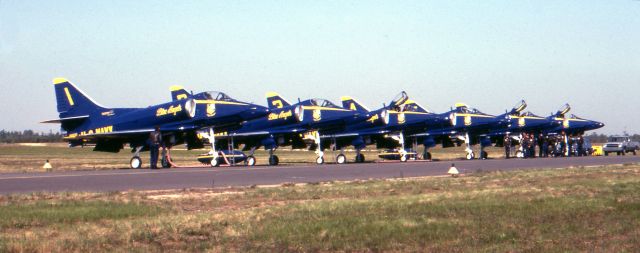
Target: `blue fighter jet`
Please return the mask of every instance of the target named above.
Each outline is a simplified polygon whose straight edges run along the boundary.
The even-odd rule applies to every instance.
[[[45,121],[42,123],[60,123],[64,134],[64,139],[69,143],[70,147],[90,145],[94,146],[94,151],[119,152],[127,143],[132,149],[133,156],[130,161],[130,168],[141,168],[142,162],[139,153],[148,149],[147,140],[150,132],[154,131],[154,127],[159,127],[166,145],[174,145],[182,143],[186,143],[190,149],[202,147],[204,143],[196,137],[204,134],[212,139],[215,131],[233,127],[243,121],[262,116],[267,114],[267,108],[260,106],[235,100],[223,93],[215,92],[205,92],[193,95],[187,94],[180,94],[180,99],[144,108],[110,108],[100,105],[66,79],[62,78],[57,78],[53,80],[57,103],[58,119]],[[163,159],[163,167],[168,167],[168,161]],[[180,89],[173,87],[176,91]]]
[[[291,104],[276,93],[271,91],[266,95],[269,108],[268,115],[243,122],[236,128],[220,133],[215,137],[221,147],[227,146],[230,153],[244,144],[243,151],[249,151],[246,161],[246,165],[251,166],[255,165],[254,151],[258,148],[263,147],[269,151],[269,165],[279,165],[279,157],[274,154],[277,148],[284,146],[290,146],[294,148],[314,148],[317,155],[316,163],[321,164],[325,162],[322,142],[319,133],[326,131],[336,131],[345,127],[347,123],[362,120],[364,116],[350,110],[344,109],[324,99],[310,99]],[[204,163],[208,163],[212,166],[217,166],[223,161],[215,158],[214,153],[209,155],[201,156],[199,160]]]
[[[355,162],[364,162],[364,157],[360,152],[366,145],[375,143],[378,148],[393,148],[400,146],[399,152],[381,154],[385,159],[389,155],[397,156],[399,160],[406,161],[411,154],[404,149],[404,135],[421,132],[428,128],[438,128],[451,126],[445,116],[432,113],[427,110],[414,101],[409,99],[408,95],[403,91],[391,101],[388,105],[374,111],[370,111],[350,97],[346,96],[342,98],[343,104],[343,108],[347,108],[367,114],[368,118],[366,122],[362,122],[358,124],[351,124],[343,131],[331,133],[325,133],[324,138],[331,138],[334,149],[339,149],[340,153],[335,160],[339,163],[343,163],[347,161],[342,151],[345,147],[351,145],[356,149],[356,153]]]

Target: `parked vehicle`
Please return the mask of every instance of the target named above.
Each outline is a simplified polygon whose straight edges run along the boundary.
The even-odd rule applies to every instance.
[[[614,152],[618,155],[624,155],[627,153],[633,153],[633,155],[636,155],[637,150],[640,150],[640,143],[631,140],[630,136],[613,136],[608,138],[608,142],[603,145],[603,151],[605,156],[608,156],[609,153],[614,153]]]

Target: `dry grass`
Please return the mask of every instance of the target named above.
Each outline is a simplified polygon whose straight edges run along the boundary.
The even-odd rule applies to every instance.
[[[42,167],[45,160],[49,160],[53,167],[52,171],[79,170],[94,170],[127,169],[129,160],[131,156],[130,150],[126,149],[118,153],[93,152],[91,147],[79,147],[69,148],[64,144],[27,145],[23,144],[0,144],[0,172],[46,172]],[[280,158],[281,164],[312,163],[315,159],[315,154],[311,151],[302,151],[282,149],[275,152]],[[172,157],[175,163],[180,166],[204,166],[196,161],[196,155],[208,152],[204,150],[194,150],[190,151],[177,149],[172,152]],[[464,154],[463,147],[456,147],[446,149],[438,148],[431,150],[434,159],[448,160],[453,159],[461,159]],[[256,153],[257,165],[268,164],[268,155],[266,151],[260,149]],[[368,161],[372,161],[377,158],[378,150],[367,149],[363,153]],[[327,162],[333,162],[334,157],[340,152],[329,151],[325,153]],[[490,148],[489,152],[494,157],[500,157],[501,153],[499,148]],[[350,150],[345,152],[350,162],[355,158],[355,152]],[[148,151],[142,154],[144,166],[148,166]]]
[[[323,182],[292,186],[218,189],[214,190],[195,189],[143,192],[77,193],[14,195],[0,197],[0,213],[5,220],[0,227],[0,252],[44,252],[131,251],[137,252],[160,251],[214,251],[275,251],[279,252],[344,251],[510,252],[517,251],[540,252],[592,251],[597,252],[638,252],[640,247],[640,165],[481,173],[459,178],[423,178],[343,182]],[[44,221],[40,215],[4,215],[21,209],[27,213],[48,213],[55,218]],[[87,217],[88,213],[69,209],[92,210],[101,208],[111,210]],[[131,210],[140,210],[137,215]]]

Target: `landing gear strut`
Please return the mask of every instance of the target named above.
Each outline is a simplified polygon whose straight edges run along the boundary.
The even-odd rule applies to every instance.
[[[277,155],[273,154],[275,150],[276,149],[269,149],[269,165],[274,166],[278,165],[279,163],[279,159]]]
[[[467,160],[471,160],[475,158],[475,155],[472,148],[471,147],[471,141],[468,133],[466,133],[464,138],[465,140],[465,144],[466,146],[465,151],[467,154],[466,153],[466,158]]]
[[[316,131],[313,133],[314,141],[317,147],[315,152],[318,156],[316,159],[316,163],[319,164],[323,164],[324,162],[324,152],[322,151],[321,140],[320,135],[318,131]]]

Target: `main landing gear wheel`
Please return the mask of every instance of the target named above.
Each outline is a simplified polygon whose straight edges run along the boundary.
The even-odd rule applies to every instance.
[[[403,162],[407,162],[408,158],[407,159],[407,155],[401,155],[400,157],[400,161]]]
[[[488,159],[488,153],[486,151],[482,151],[481,154],[481,159],[486,160],[484,159]]]
[[[342,164],[346,163],[346,159],[347,160],[345,155],[344,154],[340,154],[336,157],[336,161],[338,164]]]
[[[355,161],[357,163],[363,163],[365,160],[365,158],[363,154],[358,154],[357,156],[356,154]]]
[[[607,156],[609,155],[609,152],[604,152],[604,155]]]
[[[279,160],[278,156],[274,155],[273,155],[269,157],[269,165],[275,166],[279,164]]]
[[[246,161],[246,165],[249,166],[254,166],[256,164],[256,160],[254,156],[251,155],[247,157]]]
[[[161,159],[161,164],[162,168],[170,168],[171,166],[170,161],[168,157],[163,157],[162,161]]]
[[[219,166],[219,163],[217,157],[212,157],[212,158],[210,162],[211,167],[215,167]]]
[[[130,160],[130,168],[134,169],[138,169],[141,168],[142,162],[140,158],[141,157],[135,156]]]
[[[324,158],[322,157],[317,157],[316,162],[318,164],[323,164],[324,162]]]
[[[475,155],[473,152],[469,152],[468,154],[467,152],[466,158],[467,160],[471,160],[474,159]]]
[[[426,160],[431,160],[432,156],[430,152],[425,152],[423,155],[423,159]]]

